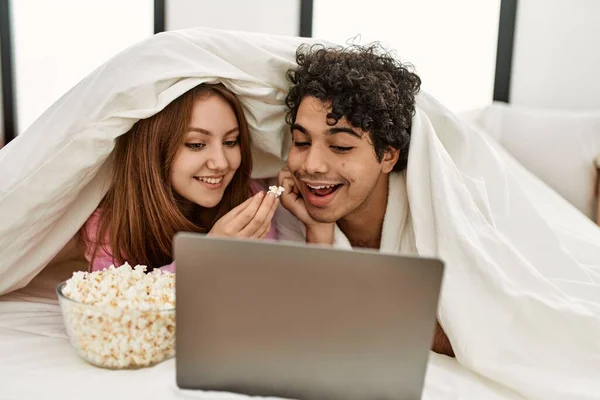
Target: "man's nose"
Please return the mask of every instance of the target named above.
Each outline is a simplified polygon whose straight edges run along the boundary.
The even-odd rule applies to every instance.
[[[308,174],[324,174],[328,172],[328,167],[326,157],[326,152],[319,146],[313,146],[308,150],[303,166],[305,170]]]

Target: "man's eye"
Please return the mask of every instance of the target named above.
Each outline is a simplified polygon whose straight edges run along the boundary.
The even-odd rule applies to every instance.
[[[294,146],[302,148],[302,147],[306,147],[310,146],[310,143],[308,142],[304,142],[294,141]]]
[[[185,143],[185,146],[192,150],[192,151],[196,151],[200,150],[206,146],[205,144],[201,143]]]
[[[235,140],[233,141],[228,141],[224,142],[224,145],[227,147],[234,147],[238,145],[239,144],[239,140]]]
[[[354,148],[352,147],[335,146],[331,146],[331,148],[335,151],[340,153],[344,153],[348,152]]]

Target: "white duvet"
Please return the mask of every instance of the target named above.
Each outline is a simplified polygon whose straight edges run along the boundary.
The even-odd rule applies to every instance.
[[[432,354],[424,397],[432,399],[518,398],[545,399],[600,399],[600,231],[477,132],[460,123],[428,94],[421,94],[414,120],[407,179],[407,192],[418,253],[442,258],[447,266],[438,315],[456,351],[458,362]],[[204,81],[220,80],[241,97],[257,147],[255,176],[274,177],[290,143],[285,127],[283,100],[288,86],[283,73],[294,64],[294,49],[307,39],[197,29],[161,34],[128,49],[99,68],[54,104],[34,125],[0,152],[0,294],[25,287],[59,252],[97,206],[111,181],[103,162],[113,147],[113,139],[128,130],[137,120],[154,114],[182,93]],[[50,377],[44,383],[55,390],[68,372],[82,389],[97,390],[83,381],[109,383],[135,394],[137,390],[159,398],[192,396],[175,388],[172,362],[134,373],[101,371],[85,365],[68,347],[56,305],[25,301],[22,290],[0,298],[0,353],[12,356],[0,359],[0,375],[14,383],[33,384],[44,375]],[[22,386],[23,394],[41,393],[32,387]],[[214,395],[193,393],[210,399]]]

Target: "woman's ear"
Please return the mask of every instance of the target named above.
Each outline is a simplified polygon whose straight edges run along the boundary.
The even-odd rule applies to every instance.
[[[390,173],[393,169],[399,158],[399,150],[391,147],[387,147],[389,148],[384,152],[382,160],[382,172],[386,173]]]

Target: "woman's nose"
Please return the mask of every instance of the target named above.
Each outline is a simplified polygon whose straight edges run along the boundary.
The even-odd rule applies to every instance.
[[[222,147],[211,150],[210,158],[207,163],[208,168],[214,170],[222,171],[228,169],[228,162]]]

